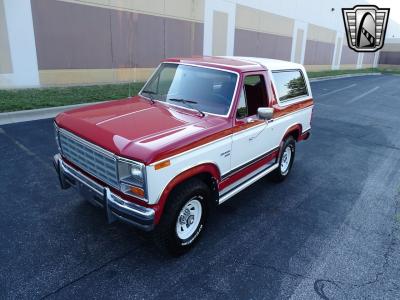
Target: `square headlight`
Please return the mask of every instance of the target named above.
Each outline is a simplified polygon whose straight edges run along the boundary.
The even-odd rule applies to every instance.
[[[124,193],[131,194],[135,196],[139,196],[144,197],[136,192],[131,192],[137,190],[131,187],[137,187],[141,189],[145,196],[145,187],[146,189],[145,180],[145,174],[144,165],[130,161],[124,160],[118,160],[118,167],[119,177],[121,189]]]

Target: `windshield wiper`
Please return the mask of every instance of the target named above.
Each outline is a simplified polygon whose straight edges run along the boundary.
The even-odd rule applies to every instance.
[[[158,94],[157,93],[153,91],[147,90],[143,90],[140,92],[145,93],[149,95],[149,98],[148,98],[151,102],[153,105],[155,102],[153,96],[154,95]]]
[[[190,108],[195,110],[199,112],[202,116],[203,118],[205,115],[206,114],[202,111],[192,106],[191,104],[197,104],[198,102],[192,100],[188,100],[181,98],[170,98],[167,100],[175,102],[179,102],[185,104]]]

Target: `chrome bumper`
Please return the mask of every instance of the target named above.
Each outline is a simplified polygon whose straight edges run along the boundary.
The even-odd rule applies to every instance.
[[[81,172],[73,168],[65,162],[63,160],[60,154],[56,154],[54,157],[53,163],[58,175],[60,183],[62,189],[66,189],[72,186],[78,189],[81,194],[90,202],[94,205],[105,209],[107,220],[110,223],[116,220],[120,220],[146,231],[152,230],[154,226],[154,220],[155,212],[153,209],[144,207],[128,201],[123,200],[122,198],[110,191],[108,187],[99,184],[88,177]]]

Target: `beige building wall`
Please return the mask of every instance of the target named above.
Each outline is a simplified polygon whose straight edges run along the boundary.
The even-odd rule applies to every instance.
[[[252,8],[241,5],[236,5],[236,20],[234,54],[241,56],[255,56],[279,59],[290,60],[292,44],[292,36],[294,25],[294,21],[293,19]]]
[[[336,35],[336,31],[313,24],[309,24],[307,32],[307,39],[305,53],[304,64],[307,70],[313,71],[316,70],[327,70],[331,69],[334,57],[333,58],[335,47]]]
[[[183,1],[179,0],[147,1],[87,0],[83,1],[77,0],[56,1],[52,0],[32,0],[32,11],[33,15],[39,70],[40,85],[80,84],[121,82],[132,81],[145,81],[160,61],[167,57],[201,55],[203,46],[203,24],[204,0]],[[222,36],[227,35],[221,31]]]
[[[348,48],[346,38],[341,28],[337,30],[320,26],[329,24],[321,18],[312,18],[316,24],[277,14],[282,12],[276,3],[266,6],[260,2],[259,6],[249,2],[230,0],[35,0],[28,0],[31,5],[35,43],[33,52],[37,58],[36,75],[39,74],[40,84],[45,86],[49,85],[107,83],[146,80],[160,61],[167,57],[202,55],[204,54],[221,55],[255,56],[295,61],[304,64],[307,70],[314,71],[336,69],[357,69],[358,53]],[[0,76],[0,86],[7,86],[8,82],[6,75],[18,67],[12,61],[13,42],[10,45],[4,6],[4,2],[13,0],[0,0]],[[378,65],[391,68],[400,66],[400,40],[389,39],[380,53]],[[376,61],[375,55],[365,54],[362,67],[372,67]],[[288,4],[287,15],[295,15],[290,13]]]
[[[283,16],[274,14],[264,11],[241,5],[236,5],[236,28],[244,30],[273,34],[273,35],[291,37],[293,29],[294,24],[294,20]]]
[[[391,38],[393,39],[388,39],[379,54],[379,66],[385,68],[396,69],[400,68],[400,38]]]
[[[143,82],[147,80],[154,70],[154,68],[120,68],[116,69],[68,69],[46,70],[39,70],[40,83],[45,86],[51,86],[71,84],[72,85],[100,83],[130,82]]]
[[[204,18],[204,0],[192,0],[188,1],[182,0],[112,0],[54,0],[56,1],[60,1],[85,5],[97,7],[107,8],[115,10],[134,12],[157,16],[168,17],[183,20],[202,22]]]
[[[333,44],[335,43],[336,33],[335,31],[330,29],[326,28],[313,24],[309,24],[308,28],[308,32],[307,39],[310,40],[327,43],[329,44]]]

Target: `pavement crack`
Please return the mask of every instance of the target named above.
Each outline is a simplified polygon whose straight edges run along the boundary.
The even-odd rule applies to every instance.
[[[320,279],[318,279],[314,281],[314,290],[316,293],[321,299],[327,300],[331,299],[326,295],[327,291],[326,290],[333,287],[333,288],[337,289],[342,290],[341,286],[336,282],[332,280]]]
[[[311,277],[301,273],[286,271],[280,269],[272,265],[268,265],[250,264],[252,266],[264,269],[271,270],[282,275],[285,275],[297,278],[305,279],[309,280],[313,282],[313,287],[315,292],[320,298],[326,300],[331,299],[326,295],[328,290],[336,289],[341,291],[343,294],[342,286],[345,284],[342,282],[330,279],[324,279]]]
[[[393,249],[396,245],[395,241],[396,237],[395,235],[395,231],[398,230],[398,224],[396,224],[396,220],[394,220],[394,223],[391,231],[389,235],[391,238],[390,243],[383,255],[384,261],[381,268],[381,271],[376,273],[375,275],[375,279],[359,284],[353,284],[350,286],[355,287],[364,287],[378,282],[382,276],[384,276],[387,269],[389,265],[389,257]],[[397,206],[395,212],[395,217],[398,213],[399,207],[399,203],[397,201]],[[400,193],[400,191],[399,191],[397,197]]]
[[[56,294],[62,290],[89,276],[97,272],[106,267],[110,264],[114,262],[124,258],[133,253],[137,248],[135,248],[130,250],[119,256],[112,258],[96,268],[91,270],[91,271],[85,273],[79,277],[75,279],[64,284],[53,291],[41,297],[40,299],[46,299]]]

